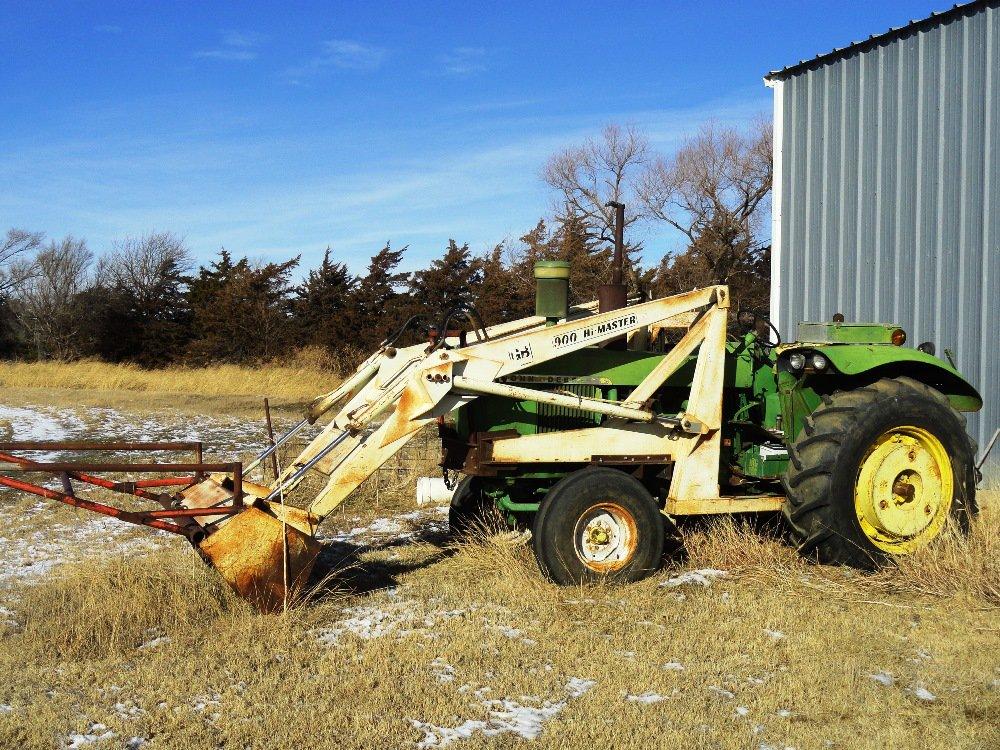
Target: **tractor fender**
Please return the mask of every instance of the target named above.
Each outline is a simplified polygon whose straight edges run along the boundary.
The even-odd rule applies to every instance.
[[[803,345],[783,348],[782,355],[794,350],[807,350],[821,353],[828,359],[836,373],[847,376],[861,376],[874,380],[885,377],[907,376],[931,386],[945,395],[957,410],[971,412],[980,410],[983,404],[982,397],[974,386],[945,361],[919,350],[888,345],[859,344]]]

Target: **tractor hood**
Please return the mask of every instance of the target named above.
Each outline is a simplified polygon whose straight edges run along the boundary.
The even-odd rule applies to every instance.
[[[924,383],[942,392],[956,409],[968,412],[981,410],[983,401],[976,388],[948,363],[934,356],[918,350],[889,344],[855,343],[789,343],[779,347],[779,359],[787,363],[789,355],[795,352],[821,353],[832,365],[824,371],[830,375],[886,377],[907,376]],[[809,375],[817,376],[823,374],[810,369]]]

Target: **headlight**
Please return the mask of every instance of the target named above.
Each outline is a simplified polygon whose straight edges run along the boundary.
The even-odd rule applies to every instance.
[[[806,359],[804,354],[796,352],[789,356],[789,365],[794,370],[802,370],[805,365]]]
[[[811,356],[811,362],[813,369],[818,371],[823,370],[827,367],[828,363],[827,359],[821,354],[816,353]]]
[[[898,329],[893,330],[891,336],[891,344],[898,346],[902,346],[906,342],[907,338],[905,331],[900,328],[896,328]]]

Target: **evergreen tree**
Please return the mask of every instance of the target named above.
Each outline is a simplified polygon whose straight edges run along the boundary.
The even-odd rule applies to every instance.
[[[509,273],[511,281],[509,294],[510,300],[510,320],[534,315],[535,305],[535,292],[534,263],[543,260],[559,260],[558,249],[544,219],[540,219],[532,229],[518,239],[522,246],[512,254]]]
[[[480,259],[473,256],[467,243],[460,246],[451,238],[443,258],[432,261],[429,268],[414,273],[410,283],[410,293],[416,309],[429,316],[431,323],[438,324],[446,313],[458,304],[473,304],[483,279],[482,263]]]
[[[602,244],[597,240],[585,221],[573,211],[557,217],[558,224],[553,240],[558,260],[571,262],[570,287],[570,304],[584,303],[597,299],[598,286],[611,282],[613,250]]]
[[[476,306],[486,325],[492,325],[522,317],[521,312],[524,307],[522,298],[519,294],[520,285],[516,269],[509,266],[505,258],[506,246],[502,243],[497,245],[487,254],[477,259],[482,273],[482,278],[476,291]]]
[[[350,330],[354,331],[354,338],[366,353],[389,333],[403,322],[411,306],[408,294],[403,290],[409,279],[409,273],[397,271],[407,247],[394,251],[388,244],[371,258],[366,275],[359,280],[351,297],[351,307],[353,314],[347,319]]]
[[[247,363],[269,360],[286,351],[291,332],[292,288],[289,282],[290,273],[298,265],[299,257],[284,262],[253,265],[244,257],[234,264],[228,251],[222,250],[218,261],[200,269],[198,276],[191,283],[192,332],[193,339],[188,348],[189,355],[196,362],[223,361]]]
[[[358,279],[350,274],[345,264],[331,261],[329,246],[318,269],[309,270],[306,280],[295,291],[294,311],[297,334],[297,343],[324,347],[331,352],[339,352],[352,339],[350,327],[350,307]]]

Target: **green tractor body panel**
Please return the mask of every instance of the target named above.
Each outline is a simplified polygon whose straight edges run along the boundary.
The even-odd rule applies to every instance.
[[[893,344],[892,338],[894,333],[901,330],[898,325],[890,324],[867,323],[825,322],[805,322],[798,324],[797,337],[798,342],[825,343],[850,343]]]
[[[951,365],[933,355],[911,348],[881,344],[862,343],[852,344],[820,344],[794,343],[780,347],[781,355],[787,355],[794,351],[817,352],[826,357],[831,366],[824,374],[812,373],[813,376],[827,378],[869,376],[875,378],[905,375],[930,385],[945,394],[956,409],[968,412],[977,411],[982,408],[983,401],[976,388]]]
[[[776,479],[785,469],[788,457],[781,443],[781,402],[774,373],[775,355],[748,337],[727,343],[724,377],[724,412],[731,423],[726,426],[726,475],[731,464],[752,479]],[[662,360],[664,353],[588,348],[501,379],[500,382],[606,400],[623,401]],[[485,395],[468,407],[460,408],[456,414],[456,430],[463,440],[482,432],[514,433],[522,435],[598,426],[604,418],[597,413],[530,401],[519,401]],[[566,465],[547,467],[534,465],[527,471],[522,467],[498,475],[483,487],[501,509],[509,513],[535,512],[550,485],[569,470]],[[673,415],[685,410],[696,363],[696,354],[687,357],[659,390],[654,408],[657,413]]]

